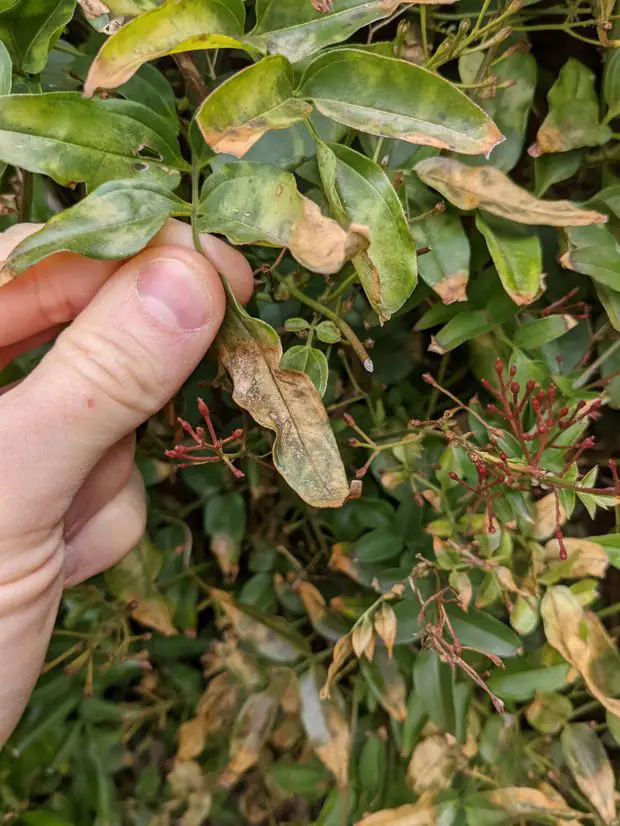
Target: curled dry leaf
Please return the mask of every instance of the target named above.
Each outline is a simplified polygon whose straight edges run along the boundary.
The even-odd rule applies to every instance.
[[[616,824],[615,774],[604,748],[594,730],[585,723],[567,725],[561,735],[562,749],[565,759],[578,787],[592,803],[606,824]]]
[[[620,699],[615,699],[620,683],[620,655],[602,624],[592,612],[584,610],[571,590],[564,586],[553,586],[547,590],[541,604],[541,613],[548,643],[556,649],[579,672],[592,695],[612,714],[620,715]]]
[[[241,0],[178,0],[168,2],[131,20],[104,43],[91,65],[84,87],[84,96],[91,97],[98,88],[109,89],[117,88],[131,78],[141,65],[164,55],[190,50],[240,46],[236,38],[243,35],[244,9]]]
[[[538,540],[545,540],[552,536],[558,526],[562,526],[565,522],[567,517],[566,512],[561,503],[558,504],[556,493],[549,493],[538,500],[535,504],[535,515],[533,536]]]
[[[570,578],[580,578],[588,576],[604,577],[609,564],[609,558],[604,548],[595,542],[583,539],[567,537],[562,540],[568,556],[566,560],[552,566],[549,573],[556,571],[563,577]],[[560,547],[557,539],[551,539],[545,546],[547,562],[557,563],[560,558]]]
[[[338,273],[347,261],[368,247],[367,232],[363,226],[351,225],[347,232],[334,220],[323,215],[319,207],[314,201],[302,196],[302,213],[299,219],[292,227],[288,243],[289,250],[299,263],[313,271],[328,275]]]
[[[435,826],[439,823],[440,811],[434,802],[434,797],[429,794],[423,794],[416,803],[406,805],[396,808],[383,810],[367,815],[355,824],[355,826]]]
[[[377,633],[386,646],[389,658],[392,658],[394,644],[396,639],[397,629],[397,620],[396,615],[393,609],[388,603],[384,601],[374,616],[374,626]]]
[[[320,693],[321,699],[326,700],[331,696],[331,685],[340,670],[348,658],[353,652],[353,647],[351,635],[347,634],[340,638],[335,645],[333,650],[332,659],[328,669],[326,681]]]
[[[423,160],[416,165],[415,172],[424,182],[438,191],[460,209],[469,210],[479,208],[509,220],[524,224],[566,227],[605,223],[608,217],[593,210],[584,209],[568,201],[545,201],[537,198],[511,181],[507,175],[493,166],[472,167],[450,158],[435,157]]]
[[[258,423],[276,432],[273,448],[273,461],[279,472],[304,501],[315,507],[340,507],[348,495],[348,485],[344,468],[330,423],[319,393],[309,377],[304,373],[280,368],[282,349],[280,338],[269,325],[248,315],[238,304],[229,290],[226,315],[217,340],[218,353],[233,382],[233,398],[238,405],[248,411]]]
[[[321,699],[316,675],[314,671],[308,671],[299,678],[299,694],[301,702],[301,711],[302,723],[312,747],[319,758],[332,773],[339,788],[346,788],[348,783],[349,754],[351,734],[348,723],[334,701]]]
[[[414,749],[407,771],[407,781],[417,794],[440,791],[449,785],[457,766],[458,749],[453,736],[446,734],[433,734],[420,742]]]

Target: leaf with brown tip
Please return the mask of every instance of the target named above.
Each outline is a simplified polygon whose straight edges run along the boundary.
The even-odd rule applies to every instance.
[[[299,694],[301,702],[301,713],[302,723],[312,747],[319,758],[333,774],[339,788],[346,788],[348,781],[349,755],[351,732],[347,721],[334,701],[321,699],[317,675],[311,669],[299,678]]]
[[[584,723],[567,725],[561,736],[562,749],[565,759],[578,787],[590,800],[606,824],[616,823],[615,777],[613,769],[605,750],[594,730]]]
[[[464,210],[483,209],[492,214],[523,224],[566,227],[605,223],[607,216],[593,210],[584,209],[568,201],[545,201],[537,198],[510,180],[506,174],[493,166],[471,167],[451,158],[436,157],[423,160],[416,165],[415,172],[424,182],[438,191],[459,208]]]

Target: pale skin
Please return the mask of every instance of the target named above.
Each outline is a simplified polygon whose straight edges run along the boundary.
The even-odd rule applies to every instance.
[[[0,290],[0,370],[17,356],[59,335],[49,353],[28,377],[13,387],[0,389],[0,730],[0,747],[6,741],[22,713],[42,667],[63,590],[86,580],[117,562],[136,544],[144,531],[146,507],[142,480],[134,464],[134,430],[173,397],[212,344],[223,319],[226,300],[218,271],[226,277],[240,301],[247,301],[252,291],[252,272],[244,257],[218,239],[203,235],[204,257],[194,251],[189,226],[171,220],[141,254],[126,262],[95,261],[63,252],[41,262]],[[15,245],[39,226],[17,225],[0,236],[0,259],[5,259]]]

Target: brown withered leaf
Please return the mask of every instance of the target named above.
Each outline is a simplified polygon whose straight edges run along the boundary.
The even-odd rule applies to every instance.
[[[495,807],[513,818],[541,817],[547,819],[551,817],[560,817],[564,819],[571,819],[580,817],[583,813],[572,809],[563,800],[547,796],[542,790],[526,787],[509,787],[472,794],[465,798],[465,807],[473,811],[479,808]]]
[[[434,801],[434,797],[429,794],[424,794],[413,804],[407,804],[397,808],[383,810],[367,815],[355,824],[355,826],[436,826],[440,821],[440,812]]]
[[[415,171],[421,180],[438,191],[452,203],[461,209],[468,210],[479,208],[495,215],[523,224],[566,227],[605,223],[608,217],[596,211],[584,209],[568,201],[547,201],[539,199],[517,185],[502,171],[490,165],[477,167],[469,166],[454,159],[443,157],[434,157],[423,160],[416,165]]]
[[[349,493],[346,474],[334,435],[320,395],[308,375],[295,370],[283,369],[279,366],[283,351],[280,339],[275,330],[263,321],[251,317],[238,304],[229,289],[226,315],[217,340],[218,353],[234,384],[233,398],[239,406],[248,411],[259,424],[274,431],[276,435],[272,451],[274,464],[283,477],[305,502],[315,507],[340,507]]]
[[[607,710],[616,715],[620,715],[620,699],[615,699],[620,683],[620,655],[601,622],[593,613],[584,609],[569,588],[562,586],[554,586],[547,589],[541,604],[541,612],[547,641],[554,648],[580,673],[590,692]]]
[[[538,540],[546,540],[554,534],[558,523],[558,507],[555,493],[549,493],[538,500],[535,504],[535,515],[533,536]],[[559,507],[559,526],[563,525],[567,517],[565,511],[560,502]]]
[[[200,766],[196,761],[175,761],[172,770],[167,776],[167,780],[172,790],[174,800],[186,806],[182,821],[183,826],[201,826],[205,821],[211,811],[212,798],[208,786],[207,780]]]
[[[374,616],[374,626],[377,633],[384,643],[387,649],[388,657],[392,657],[394,645],[397,633],[397,620],[396,615],[393,609],[388,603],[384,601]]]
[[[326,603],[324,598],[315,586],[306,581],[301,581],[296,585],[296,590],[304,605],[305,610],[313,622],[318,622],[325,616],[326,610]]]
[[[359,658],[365,655],[370,659],[373,659],[370,652],[374,650],[373,639],[374,635],[372,623],[368,616],[364,616],[362,620],[355,625],[351,634],[351,638],[354,654]]]
[[[148,598],[140,598],[132,611],[132,615],[136,620],[149,627],[153,628],[165,636],[172,636],[178,634],[178,631],[174,625],[172,619],[172,611],[168,602],[162,594],[157,594]]]
[[[413,752],[407,771],[407,781],[417,794],[440,791],[449,785],[457,766],[458,747],[453,736],[445,734],[434,734],[419,742]]]
[[[317,674],[311,669],[299,678],[299,693],[301,704],[301,719],[310,744],[318,757],[333,774],[339,789],[347,788],[351,732],[347,721],[334,701],[321,699]]]
[[[358,253],[366,249],[369,244],[367,228],[351,225],[347,232],[335,220],[323,215],[318,205],[308,198],[301,196],[302,208],[302,215],[292,227],[288,243],[289,250],[298,262],[312,271],[326,275],[337,274],[346,263]]]
[[[176,755],[176,759],[182,761],[187,761],[199,756],[203,749],[206,741],[205,721],[203,717],[199,716],[182,723],[178,731],[178,747]]]
[[[580,578],[588,576],[592,576],[601,578],[605,576],[609,563],[609,557],[604,548],[596,542],[578,538],[566,537],[563,541],[568,557],[565,561],[560,561],[560,547],[557,539],[551,539],[545,545],[545,550],[547,562],[558,563],[549,569],[550,574],[555,571],[564,578]]]
[[[350,634],[346,634],[337,641],[334,647],[332,655],[332,661],[329,666],[325,683],[321,690],[320,695],[322,700],[328,700],[331,695],[331,685],[335,679],[339,671],[353,651],[352,639]]]

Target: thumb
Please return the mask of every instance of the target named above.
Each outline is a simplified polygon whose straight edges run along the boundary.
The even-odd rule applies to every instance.
[[[107,450],[158,410],[177,392],[215,338],[225,311],[225,293],[214,267],[196,252],[179,247],[163,246],[146,250],[119,269],[81,314],[60,336],[40,365],[23,383],[0,400],[0,418],[12,427],[0,427],[0,451],[10,460],[4,463],[11,485],[3,493],[8,513],[23,514],[24,495],[37,502],[37,512],[49,527],[60,519],[88,474]],[[34,528],[32,513],[26,516],[30,530]]]

